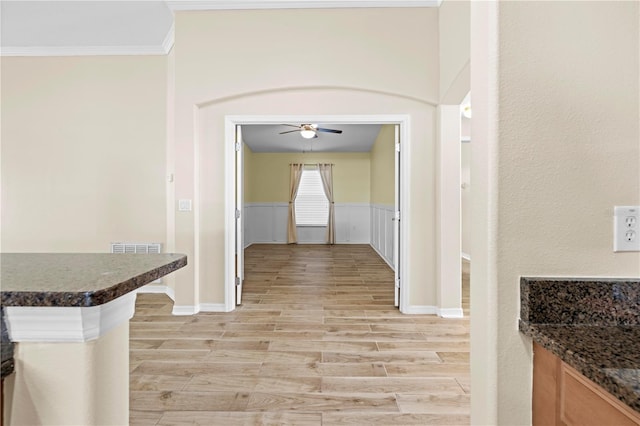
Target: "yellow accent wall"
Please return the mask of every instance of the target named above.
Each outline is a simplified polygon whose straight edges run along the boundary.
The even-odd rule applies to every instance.
[[[246,203],[253,199],[253,178],[254,174],[253,169],[253,152],[247,144],[243,144],[243,201]]]
[[[334,176],[334,198],[336,203],[369,203],[370,197],[370,153],[251,153],[249,162],[245,160],[245,201],[251,203],[288,202],[289,193],[290,163],[330,163],[334,164],[333,172]]]
[[[382,126],[371,152],[371,204],[393,205],[395,202],[395,153],[394,149],[395,141],[395,125],[387,124]]]

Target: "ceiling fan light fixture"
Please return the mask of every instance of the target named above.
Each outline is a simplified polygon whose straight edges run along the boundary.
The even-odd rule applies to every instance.
[[[472,111],[470,103],[465,105],[463,105],[461,109],[462,115],[467,118],[471,118],[472,116]]]
[[[315,137],[315,132],[312,130],[301,130],[300,133],[301,136],[306,139],[310,139]]]

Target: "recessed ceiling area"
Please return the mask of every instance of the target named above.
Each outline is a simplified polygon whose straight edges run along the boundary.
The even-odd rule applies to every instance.
[[[348,124],[314,123],[323,128],[341,130],[342,134],[322,132],[317,133],[317,138],[305,139],[296,131],[284,134],[279,133],[296,129],[289,126],[276,124],[260,125],[242,125],[242,138],[245,144],[254,152],[370,152],[380,131],[381,124]]]

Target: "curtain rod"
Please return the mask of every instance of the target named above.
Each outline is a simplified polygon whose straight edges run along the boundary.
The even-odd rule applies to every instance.
[[[323,165],[327,165],[334,166],[334,164],[332,163],[289,163],[289,165],[297,164],[301,164],[304,166],[316,166],[319,164]]]

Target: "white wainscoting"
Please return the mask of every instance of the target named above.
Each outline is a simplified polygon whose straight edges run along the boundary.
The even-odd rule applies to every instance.
[[[394,205],[385,205],[371,204],[371,245],[386,262],[393,268],[394,262],[393,256],[394,226]]]
[[[252,244],[257,243],[286,243],[287,221],[288,203],[245,203],[244,208],[244,246],[247,247]]]
[[[244,247],[256,243],[286,243],[288,203],[245,203],[244,208]],[[335,203],[336,229],[336,244],[371,244],[371,217],[369,204],[346,203]],[[298,244],[325,243],[326,227],[298,227]]]

